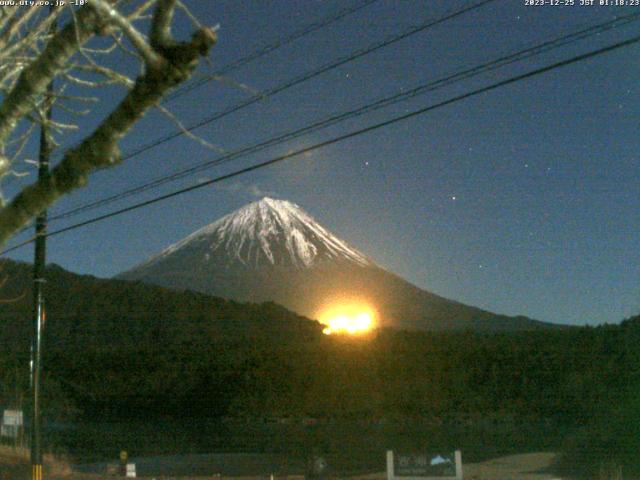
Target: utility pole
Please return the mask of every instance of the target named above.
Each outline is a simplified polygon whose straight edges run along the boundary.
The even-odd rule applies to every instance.
[[[35,231],[36,235],[35,246],[33,286],[33,299],[34,305],[31,356],[31,391],[32,395],[31,430],[31,452],[32,480],[42,480],[41,412],[40,402],[41,388],[42,356],[42,339],[45,322],[45,303],[44,294],[46,250],[47,212],[46,209],[36,217]],[[49,128],[45,121],[41,126],[40,139],[40,149],[38,163],[38,180],[45,180],[49,175],[49,161],[50,153]],[[46,119],[50,119],[51,115],[50,105],[46,113]]]
[[[35,229],[35,243],[33,289],[33,322],[31,356],[31,392],[32,396],[30,456],[32,469],[32,480],[43,480],[43,460],[41,438],[41,408],[40,404],[41,388],[42,356],[42,340],[45,323],[45,304],[44,293],[46,254],[47,211],[45,210],[36,216]],[[49,123],[52,117],[53,81],[48,85],[44,99],[44,117],[41,125],[38,164],[38,180],[45,183],[49,177],[49,162],[52,146]],[[55,32],[56,26],[54,21],[49,30],[50,35]],[[50,15],[54,15],[53,1],[50,7]]]

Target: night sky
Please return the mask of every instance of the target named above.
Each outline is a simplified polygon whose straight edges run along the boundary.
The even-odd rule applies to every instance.
[[[296,202],[329,229],[391,271],[431,292],[499,313],[524,315],[541,320],[574,324],[613,323],[640,312],[640,87],[640,48],[637,44],[489,92],[305,155],[50,239],[47,259],[72,271],[108,277],[127,269],[202,226],[264,195]],[[579,29],[638,11],[640,7],[596,6],[525,6],[525,0],[500,0],[381,49],[194,131],[226,152],[256,142]],[[446,0],[403,1],[381,0],[166,104],[188,126],[242,100],[426,21],[475,2]],[[82,215],[52,223],[52,230],[247,166],[596,48],[640,34],[640,21],[348,121]],[[319,0],[230,1],[194,0],[186,2],[203,24],[220,25],[219,40],[211,55],[212,65],[199,69],[203,75],[359,1]],[[126,161],[122,166],[93,175],[87,188],[64,199],[51,210],[52,215],[219,155],[183,136]],[[177,127],[156,111],[148,115],[121,145],[125,152],[172,131]],[[32,261],[31,245],[11,254],[11,258]],[[122,89],[105,89],[98,94],[105,99],[122,97]],[[102,107],[82,123],[89,126],[107,112]],[[12,182],[6,189],[11,194],[34,177]],[[184,37],[192,26],[181,20],[175,34]],[[69,146],[80,138],[73,134],[62,141]]]

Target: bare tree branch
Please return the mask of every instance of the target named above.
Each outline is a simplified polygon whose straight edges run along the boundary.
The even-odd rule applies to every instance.
[[[207,55],[216,40],[216,32],[206,27],[196,31],[190,42],[176,43],[170,36],[170,25],[175,5],[175,0],[159,0],[152,23],[152,46],[162,61],[148,63],[143,74],[137,78],[133,87],[123,100],[99,126],[78,147],[67,151],[62,160],[52,171],[50,176],[24,188],[6,207],[0,210],[0,245],[31,219],[63,195],[86,184],[89,174],[97,169],[109,167],[120,162],[118,143],[148,109],[158,104],[167,92],[190,77],[198,63],[199,58]],[[40,84],[62,70],[65,62],[79,48],[78,43],[87,40],[97,28],[103,26],[101,19],[86,12],[97,12],[92,9],[82,9],[83,22],[78,25],[79,42],[75,42],[75,32],[66,28],[52,39],[42,55],[47,61],[36,60],[40,67],[35,69],[30,66],[23,72],[18,83],[10,95],[23,104],[29,102],[35,92],[42,92]],[[27,107],[15,108],[5,108],[5,101],[0,108],[0,143],[4,140],[15,127],[15,123],[27,113]],[[110,20],[118,26],[119,20],[111,16]],[[51,66],[46,62],[53,62],[55,66]]]
[[[171,36],[171,25],[176,5],[176,0],[158,0],[158,4],[154,13],[152,21],[150,37],[151,46],[157,50],[161,50],[164,48],[169,47],[172,41]]]
[[[191,132],[172,112],[165,107],[160,104],[156,104],[155,107],[158,109],[174,123],[177,125],[180,130],[186,137],[191,139],[206,148],[216,152],[217,153],[226,153],[226,150],[205,140],[205,139]]]
[[[132,22],[142,17],[158,0],[148,0],[143,3],[132,13],[127,16],[128,20]]]
[[[78,50],[81,44],[85,42],[103,25],[103,21],[93,8],[82,7],[78,14],[78,22],[69,24],[62,29],[50,40],[45,49],[30,65],[23,70],[16,84],[5,98],[0,106],[0,144],[4,144],[17,125],[20,119],[33,109],[37,97],[42,95],[53,78],[64,69],[67,62]],[[4,174],[0,161],[0,177]]]
[[[98,11],[103,17],[107,18],[121,29],[141,55],[149,66],[157,68],[162,60],[160,56],[147,42],[143,35],[137,30],[129,20],[120,14],[117,10],[104,0],[92,0],[90,5]]]
[[[36,13],[37,13],[38,9],[32,8],[15,10],[21,10],[22,15],[14,15],[8,23],[0,36],[0,48],[4,48],[17,33],[22,26]]]

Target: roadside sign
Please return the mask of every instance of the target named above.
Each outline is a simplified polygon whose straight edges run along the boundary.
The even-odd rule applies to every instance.
[[[20,410],[4,410],[2,425],[19,426],[23,426],[23,412]]]
[[[406,453],[387,451],[387,476],[388,480],[462,480],[462,464],[460,451],[450,452],[432,452]]]
[[[136,465],[133,463],[128,463],[126,466],[126,477],[129,478],[136,478]]]
[[[23,427],[23,412],[20,410],[4,410],[2,419],[2,423],[0,426],[0,437],[6,437],[16,439],[19,437],[21,428]]]

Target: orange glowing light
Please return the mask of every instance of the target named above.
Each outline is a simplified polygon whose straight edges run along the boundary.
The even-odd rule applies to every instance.
[[[375,328],[375,313],[371,308],[364,304],[357,303],[355,304],[347,304],[335,305],[324,310],[319,316],[320,322],[326,325],[322,333],[329,335],[334,334],[344,334],[357,335],[366,333]]]

